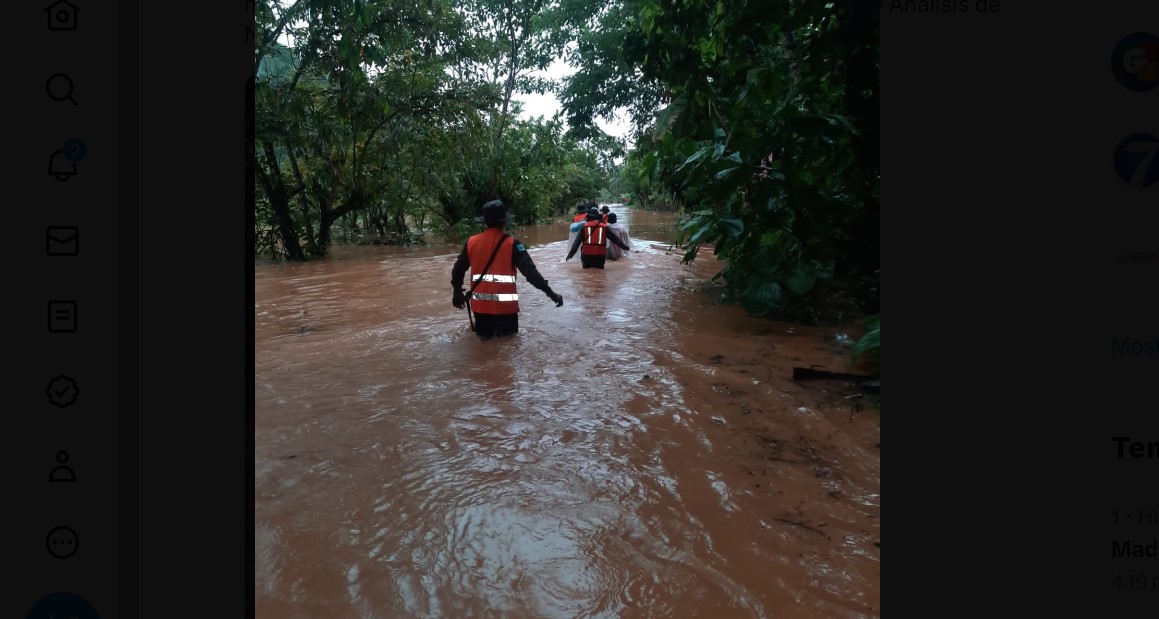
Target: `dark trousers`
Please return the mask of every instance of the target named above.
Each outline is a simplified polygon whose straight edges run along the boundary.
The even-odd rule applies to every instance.
[[[480,339],[487,340],[493,338],[518,334],[518,314],[492,315],[494,314],[480,314],[476,313],[474,316],[475,332]]]
[[[582,268],[586,269],[589,268],[605,269],[605,256],[585,255],[581,255],[581,260]]]

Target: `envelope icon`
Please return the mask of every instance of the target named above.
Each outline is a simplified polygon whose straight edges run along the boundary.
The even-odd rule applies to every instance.
[[[51,256],[76,256],[79,252],[79,231],[78,227],[72,226],[51,226],[46,229],[47,243],[47,254]]]

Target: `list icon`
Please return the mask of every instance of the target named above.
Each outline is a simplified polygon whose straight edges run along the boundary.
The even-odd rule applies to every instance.
[[[77,330],[77,302],[69,300],[55,300],[48,303],[48,331],[54,333],[75,333]]]
[[[52,256],[77,256],[79,253],[79,228],[75,226],[48,226],[46,230],[47,255]]]

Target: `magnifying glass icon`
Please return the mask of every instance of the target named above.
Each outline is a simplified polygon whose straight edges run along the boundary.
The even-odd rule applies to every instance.
[[[79,103],[73,98],[72,94],[74,89],[72,80],[68,75],[61,73],[51,75],[46,84],[46,90],[49,97],[57,102],[71,101],[75,106]]]

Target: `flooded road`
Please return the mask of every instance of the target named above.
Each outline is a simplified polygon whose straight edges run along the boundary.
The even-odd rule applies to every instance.
[[[737,308],[717,306],[700,288],[722,265],[705,252],[693,265],[680,265],[680,252],[666,252],[673,216],[613,207],[633,238],[635,252],[601,271],[565,262],[567,223],[518,231],[540,270],[566,302],[560,309],[520,277],[520,335],[482,343],[469,332],[466,312],[451,307],[450,271],[459,246],[340,248],[326,262],[258,266],[256,277],[256,599],[259,618],[405,618],[879,617],[879,423],[876,409],[852,415],[840,385],[798,385],[789,380],[792,365],[824,364],[837,372],[846,369],[848,354],[831,341],[836,327],[810,329],[748,318]]]

